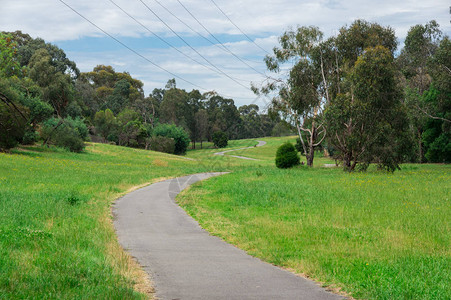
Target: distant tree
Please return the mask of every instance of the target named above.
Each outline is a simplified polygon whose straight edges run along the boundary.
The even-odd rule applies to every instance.
[[[8,34],[12,37],[13,42],[17,45],[17,52],[19,59],[20,66],[24,67],[28,66],[32,58],[36,51],[40,50],[45,49],[50,57],[51,57],[50,64],[55,68],[56,72],[59,72],[63,74],[68,74],[73,80],[79,76],[80,72],[76,66],[75,62],[68,59],[64,51],[60,48],[50,43],[46,43],[43,39],[39,38],[33,39],[27,34],[20,31],[13,32],[2,32]]]
[[[104,141],[111,141],[118,142],[119,125],[114,114],[109,108],[104,111],[103,110],[96,112],[93,122],[94,123],[96,132],[101,135],[104,139]]]
[[[237,108],[234,103],[233,99],[227,99],[222,97],[214,92],[208,92],[203,95],[205,99],[204,105],[209,117],[209,129],[207,135],[208,139],[211,141],[213,133],[217,131],[222,131],[226,133],[230,139],[235,139],[239,137],[239,132],[241,125],[241,120],[239,112]]]
[[[118,141],[119,145],[133,147],[145,147],[145,139],[148,137],[146,127],[142,126],[142,122],[139,115],[136,111],[129,109],[124,109],[117,115],[116,119],[119,126],[118,135]]]
[[[19,95],[15,90],[11,88],[5,79],[0,78],[0,150],[4,151],[14,147],[23,140],[28,124],[29,113],[27,109],[18,102]]]
[[[206,136],[208,129],[208,114],[206,110],[205,109],[201,109],[195,113],[195,119],[197,132],[197,136],[200,141],[201,145],[201,150],[202,148],[202,143]]]
[[[98,65],[91,72],[81,73],[79,78],[81,82],[89,83],[95,90],[95,97],[96,105],[101,108],[110,108],[107,103],[115,105],[119,103],[121,107],[125,101],[127,106],[133,106],[136,101],[144,98],[143,83],[139,80],[132,78],[130,74],[126,72],[116,72],[112,66]],[[126,81],[129,85],[125,84]]]
[[[188,134],[184,129],[173,124],[159,124],[154,128],[153,133],[154,136],[160,136],[174,139],[175,143],[174,154],[180,155],[185,153],[189,144],[190,140]]]
[[[44,144],[53,144],[59,147],[65,148],[73,152],[79,152],[83,151],[85,147],[84,140],[86,140],[88,135],[88,130],[86,126],[82,120],[78,118],[74,119],[69,117],[64,119],[58,118],[52,118],[45,121],[41,129],[41,137],[45,140]]]
[[[133,109],[141,114],[141,118],[142,118],[144,124],[148,124],[152,127],[154,127],[154,125],[157,119],[158,113],[159,103],[151,96],[145,98],[136,100],[133,106]]]
[[[274,48],[274,56],[266,56],[265,60],[268,70],[280,74],[282,64],[291,61],[295,61],[295,65],[291,68],[287,80],[277,79],[271,81],[261,88],[253,87],[254,92],[258,94],[262,93],[268,95],[274,92],[278,93],[273,97],[271,109],[279,112],[296,126],[301,142],[308,142],[302,146],[307,159],[307,166],[313,166],[314,154],[314,149],[319,146],[325,137],[326,133],[321,116],[325,102],[329,101],[329,71],[326,67],[331,60],[328,48],[330,41],[322,42],[323,33],[316,27],[299,27],[295,30],[290,30],[286,32],[279,38],[280,48]]]
[[[401,102],[401,94],[395,79],[395,69],[392,53],[383,46],[376,46],[365,50],[358,58],[350,74],[349,89],[346,94],[341,94],[332,100],[326,111],[327,126],[332,146],[340,151],[341,157],[345,170],[352,171],[359,165],[364,169],[372,162],[378,163],[380,167],[392,171],[396,170],[403,160],[403,156],[409,148],[408,137],[408,124],[406,114]]]
[[[74,101],[74,91],[71,76],[60,72],[51,64],[52,58],[46,49],[38,49],[33,55],[29,63],[29,77],[40,86],[42,93],[42,99],[50,104],[54,109],[57,116],[66,116],[66,109],[71,102]]]
[[[5,78],[10,77],[15,75],[21,77],[22,69],[19,62],[19,58],[17,54],[18,45],[13,39],[12,35],[0,32],[0,78]]]
[[[442,33],[437,22],[431,21],[424,25],[416,25],[410,28],[407,35],[404,47],[396,61],[401,69],[404,88],[404,100],[407,107],[412,130],[417,142],[417,161],[422,162],[426,160],[433,162],[442,162],[450,159],[451,153],[445,149],[451,148],[449,144],[451,116],[451,102],[450,98],[451,90],[451,62],[450,58],[451,48],[449,38]]]
[[[114,88],[113,93],[106,98],[106,102],[103,107],[110,109],[114,112],[113,113],[117,114],[126,108],[129,104],[130,87],[130,83],[124,79],[120,79],[122,80],[117,81]]]
[[[223,148],[227,146],[228,142],[228,138],[226,133],[221,131],[218,131],[214,133],[212,139],[215,146],[215,147],[219,148]]]
[[[160,120],[163,122],[170,123],[174,124],[178,126],[187,127],[186,118],[185,114],[188,109],[188,93],[184,90],[179,89],[175,88],[171,88],[166,90],[164,94],[163,99],[160,106]]]

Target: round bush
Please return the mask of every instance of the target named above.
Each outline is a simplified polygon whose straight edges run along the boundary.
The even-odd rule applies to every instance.
[[[188,133],[184,129],[173,124],[159,124],[154,128],[153,132],[154,136],[160,136],[174,139],[175,143],[174,154],[178,155],[183,154],[186,152],[188,146],[190,141]]]
[[[227,134],[221,131],[218,131],[213,134],[212,138],[214,145],[218,148],[222,148],[226,147],[228,143],[228,139]]]
[[[287,142],[279,147],[277,151],[276,156],[275,162],[277,167],[280,168],[290,168],[292,167],[300,164],[300,159],[295,148],[291,143]]]

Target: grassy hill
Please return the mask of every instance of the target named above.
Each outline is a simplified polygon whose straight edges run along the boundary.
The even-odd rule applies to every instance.
[[[303,166],[288,170],[279,170],[274,165],[276,148],[286,140],[294,142],[294,138],[264,138],[269,143],[263,147],[241,150],[228,154],[252,157],[257,161],[241,160],[233,157],[213,155],[215,149],[191,150],[183,157],[149,151],[99,144],[89,144],[84,154],[75,154],[54,148],[28,147],[14,150],[12,154],[0,153],[0,298],[138,299],[147,297],[148,288],[141,270],[117,243],[112,221],[111,206],[114,200],[132,189],[166,178],[207,171],[232,171],[232,173],[197,184],[183,193],[178,200],[206,229],[258,257],[324,283],[332,288],[340,289],[358,298],[450,299],[450,221],[451,168],[446,165],[405,165],[402,170],[393,174],[381,173],[371,169],[366,173],[347,174],[338,168],[323,168],[324,163],[334,163],[326,158],[316,158],[313,170]],[[228,149],[251,147],[258,143],[254,140],[230,141]]]
[[[13,154],[0,153],[0,299],[34,298],[111,299],[139,298],[143,296],[134,291],[133,286],[141,276],[117,243],[111,220],[111,205],[114,200],[132,188],[170,177],[206,171],[205,167],[195,162],[180,157],[154,152],[101,144],[90,144],[85,153],[77,154],[53,148],[31,147],[15,150]]]

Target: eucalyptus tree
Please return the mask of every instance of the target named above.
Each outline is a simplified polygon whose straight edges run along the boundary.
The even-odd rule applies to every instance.
[[[390,171],[397,169],[410,148],[408,129],[408,122],[404,107],[401,101],[402,96],[396,76],[396,67],[394,63],[394,53],[397,44],[393,29],[364,21],[358,20],[348,27],[341,28],[336,40],[337,51],[340,63],[340,80],[339,93],[332,98],[326,109],[325,116],[327,121],[328,137],[329,144],[339,151],[339,157],[342,161],[345,170],[352,171],[358,166],[364,169],[373,162]]]
[[[449,141],[451,134],[451,102],[450,98],[451,88],[451,46],[449,38],[443,34],[437,22],[431,21],[424,25],[420,24],[411,27],[405,40],[405,45],[397,59],[402,75],[404,86],[404,100],[407,105],[413,133],[416,138],[418,162],[422,162],[426,160],[433,162],[451,161],[451,145]]]
[[[260,87],[253,86],[253,91],[258,94],[272,95],[272,103],[270,109],[280,113],[286,119],[296,126],[308,166],[313,166],[315,148],[320,145],[326,135],[326,130],[323,119],[323,110],[326,103],[330,101],[330,93],[335,85],[331,82],[335,80],[336,69],[334,63],[334,39],[323,41],[323,33],[316,27],[312,26],[308,27],[303,26],[293,30],[287,30],[279,39],[279,46],[273,49],[274,54],[265,58],[267,69],[279,76],[275,78],[268,78],[267,83]],[[294,64],[286,75],[284,70],[289,63]]]

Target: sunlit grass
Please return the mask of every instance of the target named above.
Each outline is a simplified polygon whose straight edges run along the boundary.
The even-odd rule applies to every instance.
[[[274,165],[273,159],[276,147],[285,139],[269,140],[268,147],[245,150],[242,155],[261,159],[256,163],[235,169],[233,173],[215,178],[193,187],[178,198],[179,203],[210,232],[267,261],[313,278],[327,285],[340,288],[356,298],[373,299],[451,299],[450,217],[451,167],[444,165],[404,165],[402,171],[391,174],[370,169],[367,173],[344,173],[341,168],[321,168],[322,164],[334,162],[324,158],[315,159],[316,168],[310,169],[304,166],[288,170],[279,170]]]
[[[13,154],[0,154],[0,298],[23,298],[110,299],[143,298],[133,288],[140,276],[135,274],[140,270],[133,271],[130,258],[126,255],[117,243],[111,220],[111,205],[112,201],[134,186],[152,182],[164,178],[206,171],[206,167],[196,162],[170,155],[148,151],[98,144],[90,144],[85,153],[75,154],[54,148],[49,150],[39,147],[28,147],[24,149],[15,150]]]
[[[451,168],[446,165],[404,165],[403,170],[392,174],[379,172],[372,168],[366,173],[347,174],[339,168],[323,168],[324,164],[333,164],[333,160],[316,156],[313,170],[303,166],[287,170],[278,170],[274,164],[276,149],[285,141],[295,142],[295,137],[284,137],[231,141],[225,150],[255,146],[260,139],[269,142],[264,146],[228,153],[258,159],[254,161],[225,156],[213,155],[218,149],[192,150],[182,157],[155,152],[91,143],[85,153],[75,154],[56,148],[29,147],[14,150],[12,154],[0,154],[0,298],[116,299],[145,298],[145,294],[136,291],[136,285],[145,286],[139,269],[117,243],[112,223],[111,204],[118,197],[135,187],[166,178],[207,171],[232,171],[227,175],[210,179],[189,189],[178,201],[209,231],[265,260],[313,278],[333,287],[338,287],[357,298],[380,299],[450,299],[450,223]]]

